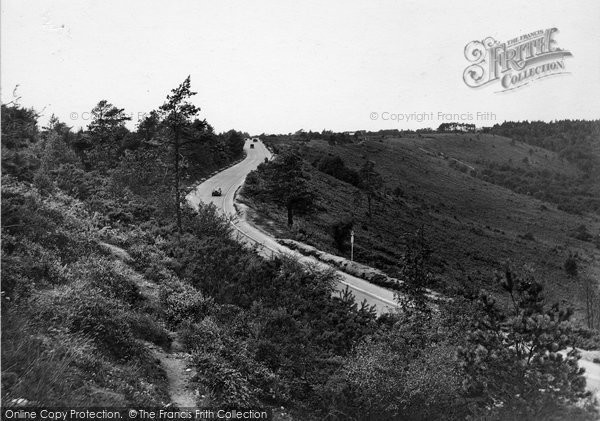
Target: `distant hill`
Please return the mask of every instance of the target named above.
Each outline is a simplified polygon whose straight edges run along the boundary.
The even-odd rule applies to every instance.
[[[478,285],[493,288],[493,272],[502,268],[507,260],[519,266],[525,265],[546,282],[548,291],[553,298],[578,304],[581,287],[578,279],[567,276],[563,264],[570,254],[577,254],[580,277],[598,278],[600,274],[600,251],[596,244],[600,230],[598,198],[588,192],[595,187],[592,182],[581,188],[586,177],[582,169],[559,152],[490,133],[430,134],[420,136],[390,137],[378,140],[359,140],[337,144],[323,140],[301,142],[282,137],[267,140],[277,149],[297,148],[307,162],[311,185],[318,194],[319,211],[300,220],[292,230],[287,229],[284,218],[267,203],[254,204],[276,222],[271,228],[279,235],[293,238],[334,253],[349,255],[338,250],[332,235],[333,226],[343,221],[353,220],[356,240],[355,257],[360,262],[378,267],[394,275],[405,246],[405,238],[423,226],[433,250],[432,264],[442,280],[441,289]],[[326,157],[340,157],[347,169],[357,171],[367,159],[375,162],[375,170],[381,174],[384,184],[376,199],[372,218],[367,217],[365,199],[357,200],[359,187],[318,170],[320,161]],[[578,228],[590,235],[577,236]]]

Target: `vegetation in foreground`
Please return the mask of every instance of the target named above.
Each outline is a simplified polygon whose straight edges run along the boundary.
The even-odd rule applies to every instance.
[[[421,281],[429,278],[429,261],[419,250],[405,261],[407,281],[413,283],[399,313],[377,318],[371,308],[355,303],[350,294],[332,295],[334,275],[284,259],[266,261],[231,239],[228,223],[210,206],[194,212],[177,200],[182,183],[240,157],[243,135],[236,132],[216,135],[207,123],[182,114],[153,113],[132,132],[126,130],[120,109],[100,102],[101,116],[85,131],[75,133],[54,118],[48,128],[38,129],[35,113],[14,104],[2,106],[3,165],[2,204],[2,398],[4,405],[18,398],[45,405],[158,405],[168,403],[164,375],[148,353],[147,343],[168,345],[168,331],[177,331],[197,364],[197,385],[212,406],[286,406],[297,419],[480,419],[594,419],[593,408],[584,405],[584,383],[574,355],[563,357],[556,353],[586,334],[569,323],[570,312],[545,304],[541,284],[506,271],[501,284],[515,305],[507,312],[486,295],[464,293],[434,306],[425,303]],[[129,251],[131,262],[110,260],[100,242],[119,245]],[[309,203],[293,199],[292,220],[298,209],[310,210]],[[154,285],[157,294],[143,292],[141,285]],[[173,162],[173,151],[179,146],[181,162]],[[189,80],[173,92],[189,92]],[[171,123],[178,120],[178,134]]]

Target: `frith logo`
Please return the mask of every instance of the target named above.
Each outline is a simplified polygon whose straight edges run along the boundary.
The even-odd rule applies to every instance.
[[[502,43],[491,37],[486,38],[481,41],[473,41],[466,45],[464,52],[465,57],[471,64],[464,70],[463,79],[468,87],[477,88],[499,81],[502,88],[499,92],[511,90],[522,87],[535,80],[554,75],[566,73],[564,59],[572,56],[571,52],[558,48],[554,37],[558,31],[557,27],[529,33]]]

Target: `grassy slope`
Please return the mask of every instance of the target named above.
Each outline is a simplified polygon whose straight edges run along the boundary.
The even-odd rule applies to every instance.
[[[82,203],[62,193],[43,195],[27,184],[3,177],[2,196],[3,200],[2,335],[2,400],[7,405],[17,399],[24,399],[39,405],[125,406],[166,404],[170,401],[167,391],[167,381],[158,363],[145,347],[148,340],[161,346],[168,345],[169,340],[161,322],[157,321],[156,304],[149,301],[133,280],[134,273],[126,266],[112,260],[110,254],[97,243],[103,236],[94,217],[85,211]]]
[[[514,165],[527,165],[521,160],[528,156],[531,167],[544,168],[572,176],[578,175],[575,168],[557,158],[555,153],[496,136],[451,134],[417,138],[386,139],[382,142],[369,141],[352,144],[332,146],[323,141],[313,141],[301,147],[303,155],[310,163],[326,154],[340,155],[350,168],[358,169],[365,158],[373,160],[389,191],[399,186],[404,192],[401,198],[388,194],[376,203],[372,220],[365,216],[366,200],[358,210],[353,203],[354,187],[313,169],[311,182],[320,195],[320,203],[325,210],[300,220],[292,233],[286,229],[284,214],[261,204],[259,209],[276,222],[273,228],[278,235],[294,237],[326,250],[335,252],[329,231],[331,224],[345,216],[356,218],[357,260],[377,266],[393,274],[395,265],[403,249],[405,235],[424,225],[427,237],[434,249],[434,264],[450,285],[467,276],[490,287],[493,270],[501,269],[507,259],[519,267],[526,266],[533,270],[537,278],[545,283],[550,297],[573,303],[579,301],[578,281],[567,277],[562,265],[571,250],[582,257],[579,263],[581,276],[600,277],[599,251],[591,244],[574,239],[567,234],[579,225],[584,223],[591,232],[599,232],[600,224],[596,216],[576,216],[557,210],[555,206],[483,181],[451,167],[452,158],[478,169],[483,160],[506,163],[511,157]],[[520,238],[527,233],[533,234],[533,241]]]

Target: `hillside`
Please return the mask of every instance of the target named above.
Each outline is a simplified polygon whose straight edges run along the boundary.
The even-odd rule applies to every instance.
[[[590,236],[585,242],[575,238],[578,227],[584,226],[586,231],[597,237],[600,232],[600,221],[597,215],[590,213],[579,215],[559,210],[556,204],[540,200],[528,194],[520,194],[506,187],[485,181],[485,170],[491,165],[502,165],[511,162],[514,167],[532,171],[542,171],[568,181],[576,180],[581,171],[554,152],[499,136],[484,134],[432,134],[424,137],[386,138],[380,141],[371,140],[333,145],[321,140],[299,142],[285,139],[271,142],[275,148],[297,147],[308,165],[311,186],[317,194],[317,211],[306,216],[300,216],[291,231],[288,227],[284,217],[272,204],[249,200],[258,210],[257,221],[280,236],[294,238],[325,250],[349,256],[349,250],[338,251],[331,234],[333,225],[341,221],[354,220],[355,240],[355,258],[360,262],[378,267],[393,275],[397,273],[407,237],[423,226],[432,250],[432,265],[440,276],[440,289],[482,286],[493,288],[494,271],[501,270],[507,260],[517,267],[528,267],[544,284],[552,298],[575,304],[583,311],[581,278],[600,279],[600,252]],[[366,216],[366,201],[364,196],[357,201],[358,188],[317,170],[319,160],[333,156],[339,156],[348,168],[358,170],[366,159],[375,162],[375,169],[383,178],[383,186],[375,199],[372,218]],[[570,254],[577,254],[578,278],[567,276],[563,265]],[[271,225],[260,219],[275,221]]]
[[[8,405],[20,399],[39,405],[113,406],[168,404],[170,400],[165,373],[149,351],[147,344],[152,343],[159,347],[169,348],[171,339],[160,316],[159,303],[145,292],[131,268],[113,259],[100,242],[108,236],[102,233],[98,223],[79,201],[60,192],[43,195],[29,185],[4,176],[2,182],[2,369],[3,402]]]
[[[54,117],[48,127],[38,128],[37,113],[16,104],[2,105],[2,402],[4,407],[68,406],[151,407],[172,410],[183,407],[256,408],[272,413],[275,420],[348,419],[348,415],[369,419],[561,419],[592,420],[598,415],[575,352],[566,353],[569,347],[596,349],[600,341],[597,331],[571,324],[569,311],[547,302],[544,292],[572,299],[561,287],[568,286],[575,296],[578,281],[598,268],[588,261],[597,253],[583,231],[576,232],[585,242],[567,237],[565,225],[585,223],[590,231],[598,228],[595,218],[568,214],[464,172],[434,151],[402,139],[332,146],[320,140],[301,146],[301,155],[285,142],[275,145],[280,155],[247,175],[243,194],[279,226],[294,219],[294,229],[280,232],[333,250],[329,234],[332,222],[338,222],[338,234],[348,228],[343,219],[353,215],[357,234],[357,260],[403,275],[397,310],[380,315],[364,302],[358,304],[348,289],[337,292],[338,274],[285,256],[262,256],[236,240],[230,220],[208,204],[192,209],[182,200],[194,182],[244,158],[245,135],[235,131],[216,134],[207,122],[193,117],[198,110],[186,102],[192,94],[189,77],[134,132],[126,129],[124,111],[103,100],[97,105],[114,118],[95,118],[88,129],[76,132]],[[507,267],[492,286],[490,270],[501,267],[501,257],[515,257],[535,272]],[[580,272],[556,285],[568,248],[579,253],[572,260]],[[356,184],[366,191],[365,176],[373,181],[372,215],[367,217],[364,191],[358,200]],[[412,233],[424,224],[423,236],[434,248],[429,260],[425,244],[413,241]],[[453,299],[431,300],[426,288],[434,286]],[[331,152],[343,157],[346,167],[336,160],[321,161]],[[499,301],[479,290],[480,285],[494,291]],[[556,168],[570,177],[573,170],[558,163]],[[215,182],[211,177],[203,188],[209,195]],[[234,170],[228,183],[241,179]],[[365,166],[363,154],[376,162]],[[510,296],[512,307],[501,305]]]

